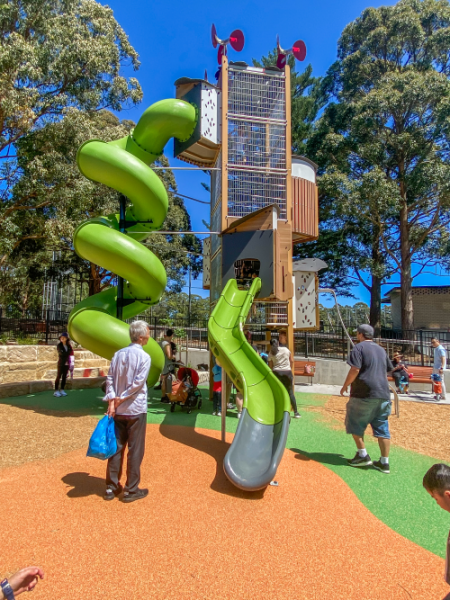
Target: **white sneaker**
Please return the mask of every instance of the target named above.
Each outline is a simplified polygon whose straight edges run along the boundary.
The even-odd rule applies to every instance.
[[[220,416],[221,418],[222,414],[221,412],[217,412],[217,414],[216,412],[217,416]]]
[[[55,391],[53,395],[56,397],[60,397],[61,395],[62,394],[58,391]]]
[[[67,396],[67,393],[63,390],[60,391],[60,396]]]
[[[216,416],[217,414],[218,413],[214,411],[212,414],[212,416]]]
[[[237,418],[240,419],[242,415],[242,412],[237,412]]]

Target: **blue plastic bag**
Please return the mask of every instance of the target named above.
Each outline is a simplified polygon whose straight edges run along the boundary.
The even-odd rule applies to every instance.
[[[87,456],[97,458],[104,461],[114,455],[117,451],[117,442],[115,432],[115,427],[114,418],[107,415],[105,415],[98,423],[90,439],[87,454]]]

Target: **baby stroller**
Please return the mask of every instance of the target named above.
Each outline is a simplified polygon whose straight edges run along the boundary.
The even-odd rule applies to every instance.
[[[176,380],[172,381],[172,392],[167,394],[171,402],[171,406],[170,411],[174,413],[176,405],[186,408],[187,415],[191,413],[193,408],[197,408],[200,409],[202,405],[202,399],[201,394],[197,387],[199,380],[199,375],[194,369],[183,367],[178,370],[178,371]]]

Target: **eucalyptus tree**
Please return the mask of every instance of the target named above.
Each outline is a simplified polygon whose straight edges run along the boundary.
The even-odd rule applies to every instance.
[[[92,0],[9,0],[0,5],[0,223],[2,230],[0,245],[0,259],[4,265],[10,253],[33,234],[24,234],[17,228],[16,213],[26,213],[30,216],[51,206],[52,199],[32,190],[25,194],[13,193],[13,188],[21,180],[24,165],[17,158],[18,144],[22,138],[62,119],[68,110],[95,111],[102,109],[121,110],[124,106],[139,102],[142,97],[142,90],[136,78],[123,76],[122,67],[129,65],[136,70],[139,66],[138,56],[123,30],[114,18],[112,9]]]
[[[450,166],[449,157],[450,109],[450,6],[447,0],[402,0],[394,6],[366,9],[361,16],[345,28],[338,44],[338,59],[328,71],[324,86],[332,97],[317,126],[320,143],[316,150],[327,165],[323,185],[334,190],[332,195],[342,227],[348,224],[372,231],[372,248],[375,252],[379,277],[386,278],[396,271],[400,276],[402,295],[402,326],[404,330],[413,329],[412,278],[437,261],[448,246],[448,226],[450,222]]]

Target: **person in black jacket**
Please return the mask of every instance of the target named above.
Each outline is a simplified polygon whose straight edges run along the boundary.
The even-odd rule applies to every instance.
[[[64,390],[69,367],[69,356],[74,352],[69,341],[69,337],[67,332],[65,332],[60,335],[59,340],[60,340],[57,346],[58,355],[57,376],[55,382],[55,389],[54,396],[58,397],[63,396],[68,396]],[[61,382],[61,390],[59,390],[60,380]]]

